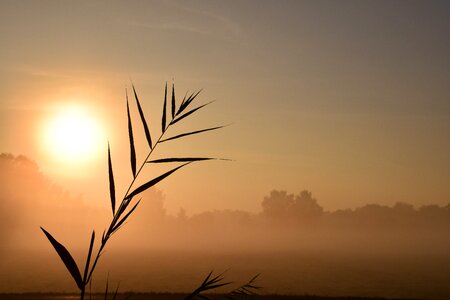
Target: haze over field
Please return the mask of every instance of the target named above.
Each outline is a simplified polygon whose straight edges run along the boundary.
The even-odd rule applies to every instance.
[[[222,271],[228,269],[227,276],[243,282],[256,273],[262,273],[260,280],[268,293],[374,296],[441,298],[449,294],[450,262],[450,203],[445,206],[429,205],[418,207],[405,203],[397,203],[391,207],[372,204],[351,210],[325,211],[310,192],[304,191],[295,195],[280,191],[272,191],[263,199],[253,199],[262,206],[257,213],[240,210],[212,210],[190,215],[182,209],[175,215],[168,214],[164,206],[164,195],[160,192],[150,190],[143,194],[143,204],[134,217],[114,239],[103,256],[98,274],[94,280],[99,291],[103,289],[106,273],[110,272],[112,282],[121,281],[121,291],[130,290],[144,292],[156,291],[187,292],[193,289],[209,270]],[[47,292],[74,291],[75,286],[35,224],[51,229],[53,234],[82,260],[85,255],[85,249],[92,226],[99,232],[108,222],[110,211],[88,206],[44,177],[33,162],[24,157],[15,157],[3,154],[0,158],[0,178],[6,185],[0,194],[2,239],[6,242],[0,246],[2,260],[0,292],[13,292],[34,291]],[[21,189],[25,185],[31,189]]]
[[[127,124],[126,90],[129,96],[138,165],[144,161],[148,147],[131,85],[135,85],[154,143],[161,132],[164,86],[175,84],[177,106],[184,96],[203,88],[192,107],[218,100],[167,130],[170,136],[214,126],[232,124],[221,130],[164,142],[151,154],[153,159],[171,157],[217,157],[231,159],[196,162],[182,169],[143,194],[142,204],[107,248],[96,273],[97,289],[102,289],[109,270],[112,282],[122,281],[122,290],[151,291],[190,291],[212,268],[218,272],[228,269],[230,280],[244,281],[259,272],[266,292],[438,298],[450,295],[450,92],[449,88],[450,10],[449,1],[170,1],[0,1],[0,201],[0,292],[45,291],[74,291],[76,287],[38,226],[42,226],[75,253],[76,262],[84,261],[92,228],[99,237],[111,218],[107,150],[110,145],[118,202],[133,178]],[[162,173],[175,165],[147,164],[134,186]]]

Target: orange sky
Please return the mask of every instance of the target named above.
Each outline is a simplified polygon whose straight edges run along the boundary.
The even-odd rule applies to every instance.
[[[0,9],[0,151],[26,155],[35,160],[46,175],[75,194],[82,193],[86,202],[98,205],[108,202],[106,140],[110,139],[118,189],[127,186],[131,176],[126,124],[125,87],[130,88],[130,77],[135,84],[154,136],[159,135],[164,83],[174,78],[178,95],[204,87],[198,104],[217,99],[216,103],[200,112],[184,125],[187,130],[229,123],[234,124],[220,131],[190,138],[160,150],[179,155],[204,155],[231,158],[234,162],[208,162],[190,166],[158,186],[166,196],[166,205],[170,212],[184,206],[189,213],[216,208],[259,210],[261,199],[273,189],[283,189],[293,193],[309,189],[326,209],[353,207],[372,202],[387,204],[403,201],[418,205],[429,203],[444,204],[450,200],[450,98],[448,86],[449,70],[449,8],[446,2],[401,1],[345,2],[293,1],[275,2],[257,1],[235,2],[177,1],[93,2],[3,2]],[[85,109],[104,129],[104,152],[88,162],[74,164],[69,156],[65,162],[51,158],[42,138],[42,127],[55,115],[55,107],[72,102]],[[140,126],[137,112],[132,105],[136,127]],[[146,141],[142,131],[137,131],[137,139]],[[138,146],[138,158],[143,159],[144,152]]]

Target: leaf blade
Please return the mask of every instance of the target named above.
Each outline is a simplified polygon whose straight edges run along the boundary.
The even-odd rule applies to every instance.
[[[163,105],[162,122],[162,132],[165,132],[166,128],[166,115],[167,97],[167,83],[166,81],[165,88],[164,101]]]
[[[170,158],[158,159],[145,162],[148,163],[161,163],[180,162],[192,162],[196,161],[215,160],[220,158],[215,158],[197,157],[187,157],[185,158]]]
[[[195,93],[195,92],[190,95],[186,100],[186,101],[183,102],[178,111],[177,114],[179,114],[187,108],[190,104],[202,91],[202,89],[200,89],[200,90]]]
[[[136,155],[134,143],[134,139],[133,134],[132,125],[129,107],[128,95],[126,96],[127,100],[127,107],[128,127],[129,136],[130,148],[130,159],[131,167],[134,179],[136,176]]]
[[[176,139],[187,136],[201,133],[205,132],[219,129],[224,127],[226,126],[219,126],[215,127],[199,130],[186,133],[178,135],[165,139],[164,139],[159,142],[164,142]]]
[[[149,145],[150,149],[152,149],[152,141],[150,132],[141,106],[135,89],[134,85],[132,85],[133,90],[138,109],[140,115],[147,141]]]
[[[139,200],[125,216],[114,226],[112,232],[118,231],[116,230],[119,229],[119,228],[126,220],[136,208],[139,204],[141,200]]]
[[[108,141],[108,165],[109,181],[110,197],[112,208],[112,213],[114,216],[115,212],[115,205],[116,201],[115,190],[115,186],[113,173],[111,157],[110,150],[110,146]]]
[[[198,107],[184,114],[173,121],[172,124],[174,124],[180,121],[188,116],[192,114],[196,111],[214,102],[215,101],[211,101]]]
[[[137,188],[135,190],[125,197],[126,199],[130,199],[136,195],[155,185],[156,184],[172,174],[173,173],[179,169],[191,163],[189,162],[188,162],[169,171],[151,180]]]
[[[87,278],[90,262],[91,257],[93,248],[93,246],[95,238],[95,231],[93,231],[92,234],[89,248],[88,252],[87,261],[86,259],[86,264],[84,272],[83,281],[85,286],[87,283]]]
[[[172,83],[172,102],[171,100],[172,104],[171,106],[172,120],[175,116],[175,108],[176,104],[175,95],[174,83]]]
[[[54,239],[52,235],[45,230],[44,228],[40,227],[58,254],[75,281],[79,289],[82,290],[84,286],[83,287],[83,282],[80,271],[79,270],[75,261],[68,250],[61,244],[55,239]]]
[[[204,291],[212,289],[217,289],[217,288],[231,284],[233,282],[224,282],[226,283],[222,283],[213,285],[209,285],[203,288],[203,292]]]

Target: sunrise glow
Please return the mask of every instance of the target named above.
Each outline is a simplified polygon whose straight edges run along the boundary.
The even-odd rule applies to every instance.
[[[78,107],[68,106],[58,110],[48,123],[45,130],[45,146],[47,151],[58,159],[61,160],[76,162],[91,160],[96,157],[102,145],[102,132],[101,127],[91,115],[85,109]]]

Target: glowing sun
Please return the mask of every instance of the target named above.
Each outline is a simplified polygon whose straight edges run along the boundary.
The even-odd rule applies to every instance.
[[[60,108],[50,120],[47,125],[45,132],[45,141],[46,147],[54,157],[60,160],[81,161],[86,160],[90,160],[96,157],[100,149],[104,148],[104,141],[101,128],[94,118],[90,116],[88,112],[79,107],[69,107]]]

